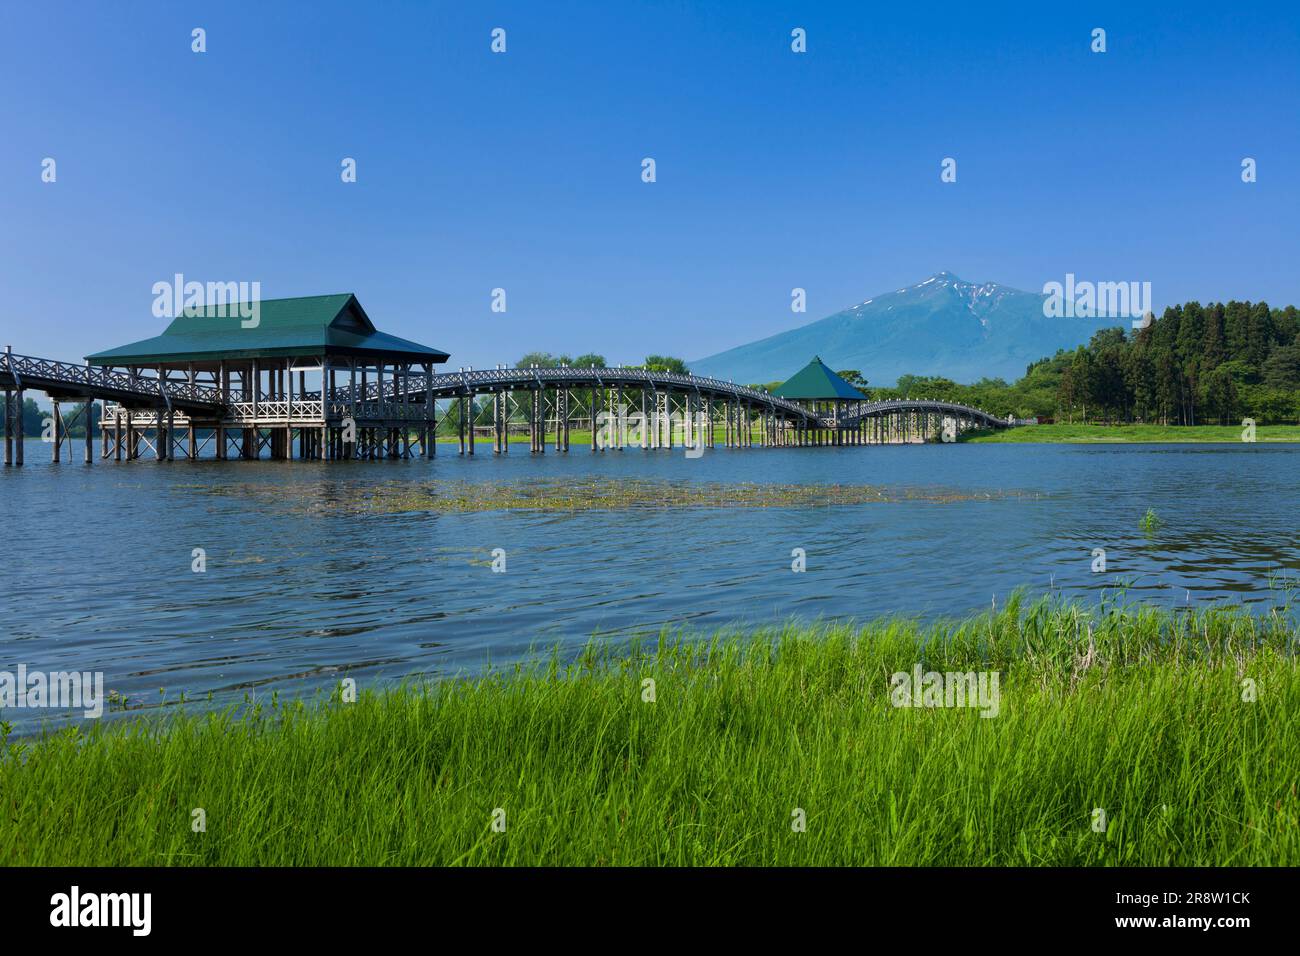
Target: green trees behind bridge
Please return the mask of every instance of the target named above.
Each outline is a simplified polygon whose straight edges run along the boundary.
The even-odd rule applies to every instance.
[[[528,368],[535,365],[541,368],[556,368],[566,365],[573,367],[588,368],[592,366],[603,367],[607,365],[605,357],[597,353],[586,353],[573,358],[566,354],[554,355],[548,352],[536,351],[527,353],[518,360],[517,366],[521,368]]]
[[[571,359],[567,354],[554,355],[548,352],[537,351],[528,353],[521,357],[518,362],[518,367],[527,368],[536,365],[542,368],[555,368],[565,365],[577,368],[604,367],[608,365],[605,357],[597,353],[587,353]],[[673,356],[655,355],[648,355],[640,365],[628,366],[623,367],[642,368],[653,371],[681,374],[689,374],[689,369],[684,360]]]
[[[33,398],[25,398],[22,411],[23,435],[29,437],[40,437],[45,433],[45,421],[51,417],[52,412],[40,408]],[[81,402],[63,402],[61,406],[62,417],[68,426],[67,433],[70,437],[84,437],[84,424],[81,417]],[[97,401],[92,406],[91,419],[95,434],[98,434],[101,406]]]
[[[1067,418],[1084,420],[1133,421],[1166,424],[1233,424],[1248,416],[1263,422],[1295,421],[1300,414],[1300,314],[1293,306],[1272,311],[1267,304],[1234,301],[1204,305],[1194,301],[1166,309],[1162,317],[1141,330],[1109,329],[1098,332],[1087,346],[1074,350],[1062,364],[1057,402]]]
[[[965,385],[939,376],[902,375],[894,387],[873,388],[854,382],[872,398],[927,398],[953,401],[1003,416],[1053,418],[1075,422],[1120,422],[1172,425],[1237,424],[1247,416],[1262,424],[1300,421],[1300,312],[1294,306],[1272,310],[1267,304],[1233,301],[1206,305],[1194,301],[1170,308],[1144,328],[1118,327],[1098,331],[1088,344],[1035,361],[1016,383],[992,378]],[[779,382],[756,386],[769,390]]]

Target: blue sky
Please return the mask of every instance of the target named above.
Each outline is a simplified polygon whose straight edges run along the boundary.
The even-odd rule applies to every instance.
[[[0,337],[21,352],[70,359],[158,332],[151,286],[179,272],[191,279],[260,281],[264,298],[353,290],[381,328],[452,352],[450,367],[511,362],[530,349],[601,353],[617,364],[660,352],[696,358],[795,326],[941,271],[1033,290],[1068,273],[1098,281],[1150,280],[1157,307],[1186,299],[1247,298],[1300,305],[1300,12],[1279,4],[1171,4],[1135,11],[1130,4],[1033,5],[686,3],[17,3],[0,7],[0,259],[5,296]],[[790,312],[790,289],[807,288],[808,314]],[[957,183],[940,183],[942,158],[958,160]],[[1257,159],[1258,183],[1241,183],[1240,161]],[[1107,53],[1089,51],[1092,28],[1107,29]],[[806,28],[808,53],[790,51],[792,28]],[[342,158],[356,158],[358,182],[340,182]],[[489,51],[492,28],[507,30],[507,53]],[[490,311],[492,288],[507,289],[507,313]],[[57,160],[57,183],[41,183],[42,158]],[[207,30],[207,53],[191,52],[192,28]],[[657,183],[641,182],[642,158],[656,159]]]

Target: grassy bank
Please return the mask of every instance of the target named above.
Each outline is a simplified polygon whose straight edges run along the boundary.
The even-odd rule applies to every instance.
[[[175,716],[164,726],[143,721],[14,744],[0,767],[0,863],[15,864],[1300,864],[1300,675],[1294,655],[1297,634],[1282,617],[1220,612],[1181,617],[1150,609],[1097,609],[1013,603],[996,615],[927,630],[905,622],[783,629],[693,645],[671,640],[615,657],[592,651],[570,666],[553,662],[480,679],[305,705],[260,707],[243,715]],[[999,671],[999,714],[988,719],[969,708],[900,708],[890,705],[889,676],[919,663],[928,671]],[[194,809],[206,814],[206,832],[193,832]],[[1243,701],[1244,678],[1253,680],[1258,699]],[[504,809],[505,833],[492,830],[495,809]]]
[[[1041,443],[1149,443],[1153,442],[1198,443],[1242,442],[1243,428],[1238,425],[1226,426],[1096,425],[1059,423],[971,433],[962,437],[961,441],[980,442]],[[1256,442],[1300,442],[1300,425],[1261,425],[1256,428]]]

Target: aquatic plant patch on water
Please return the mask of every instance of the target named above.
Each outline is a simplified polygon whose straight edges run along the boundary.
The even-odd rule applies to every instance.
[[[245,497],[273,494],[277,500],[309,512],[390,514],[408,512],[464,513],[510,510],[570,512],[600,510],[707,508],[815,508],[906,502],[946,503],[1036,496],[1024,491],[973,492],[939,488],[895,487],[852,484],[801,484],[725,483],[622,478],[586,477],[522,482],[460,481],[390,481],[356,487],[355,494],[319,498],[315,488],[305,488],[300,496],[290,488],[268,488],[255,484],[211,490],[215,493]]]
[[[154,718],[10,743],[0,766],[0,863],[55,865],[638,865],[1300,865],[1300,684],[1295,623],[1288,615],[1210,611],[1183,615],[1144,607],[1097,609],[1013,601],[996,614],[929,628],[911,622],[783,627],[696,642],[670,637],[624,654],[594,647],[568,663],[557,658],[471,680],[336,697],[327,702],[253,707],[246,712]],[[998,674],[998,708],[971,706],[970,676]],[[896,675],[919,673],[923,675],[920,706],[898,706]],[[968,682],[964,701],[946,692],[950,674]],[[945,694],[924,696],[930,674],[944,675]]]
[[[712,483],[624,478],[583,478],[571,480],[545,480],[525,482],[396,481],[358,487],[355,497],[337,496],[327,500],[314,500],[309,492],[299,497],[276,490],[275,498],[294,502],[297,508],[314,512],[355,512],[389,514],[410,512],[464,513],[510,510],[575,512],[593,510],[696,508],[800,508],[845,506],[912,501],[944,503],[1030,496],[1025,492],[963,492],[954,490],[839,484]],[[256,495],[263,489],[252,484],[241,493]],[[226,488],[219,493],[230,494],[233,490]]]

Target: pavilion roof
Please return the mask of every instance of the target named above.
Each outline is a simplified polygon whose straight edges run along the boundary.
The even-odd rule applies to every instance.
[[[259,358],[284,358],[359,357],[397,363],[443,363],[450,357],[446,352],[378,331],[352,293],[266,300],[257,301],[257,326],[245,328],[238,305],[205,307],[176,317],[160,335],[86,356],[87,363],[103,366],[145,366],[165,364],[208,364],[224,360],[243,360]],[[249,314],[251,305],[245,302],[243,315]]]
[[[815,357],[806,366],[774,390],[776,396],[790,400],[828,400],[833,399],[866,400],[867,396],[825,365],[819,357]]]

